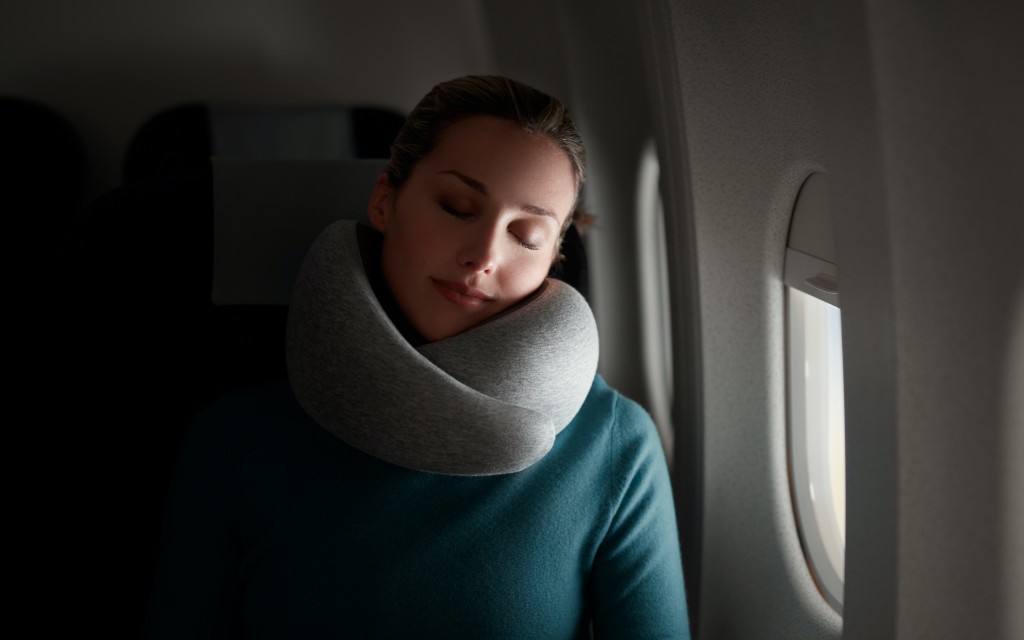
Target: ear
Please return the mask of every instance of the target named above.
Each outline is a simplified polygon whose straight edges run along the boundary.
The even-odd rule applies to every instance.
[[[395,193],[395,189],[391,184],[387,174],[382,172],[378,176],[368,207],[368,216],[372,225],[379,231],[385,232],[387,225],[389,213],[393,210],[393,205]]]

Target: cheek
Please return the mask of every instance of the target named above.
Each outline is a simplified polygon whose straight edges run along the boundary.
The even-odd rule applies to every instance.
[[[509,271],[508,287],[509,293],[519,298],[526,297],[538,288],[549,274],[551,263],[545,257],[537,256],[522,261]]]
[[[397,226],[393,235],[396,250],[402,253],[400,260],[409,267],[426,267],[440,261],[446,253],[452,250],[449,234],[437,220],[433,220],[425,214],[419,215],[414,211],[406,210],[401,224]]]
[[[404,305],[407,291],[412,284],[420,279],[419,272],[423,270],[420,264],[420,256],[415,252],[416,245],[412,243],[401,233],[389,233],[385,238],[381,254],[382,269],[391,292],[397,297],[401,298],[400,303]]]
[[[391,266],[392,270],[406,272],[423,267],[427,259],[431,245],[430,238],[421,230],[409,224],[393,225],[385,237],[383,259]]]

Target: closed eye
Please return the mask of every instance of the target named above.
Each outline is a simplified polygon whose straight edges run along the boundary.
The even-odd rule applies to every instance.
[[[474,214],[457,209],[446,203],[441,203],[440,206],[445,212],[454,217],[460,219],[467,219],[473,217]]]
[[[527,249],[532,251],[536,251],[540,249],[540,244],[536,243],[529,242],[525,240],[520,237],[514,232],[510,230],[509,232],[516,240],[521,246]]]
[[[442,210],[453,217],[461,220],[473,218],[475,215],[474,213],[461,210],[445,202],[440,202],[439,205]],[[541,244],[525,240],[510,228],[509,233],[520,246],[532,251],[537,251],[541,249]]]
[[[548,234],[545,226],[543,222],[538,221],[536,216],[530,216],[514,220],[507,228],[508,233],[514,237],[516,242],[522,247],[531,251],[539,251],[544,247],[548,239]]]

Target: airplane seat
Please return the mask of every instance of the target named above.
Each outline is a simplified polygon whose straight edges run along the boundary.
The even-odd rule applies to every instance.
[[[56,549],[68,548],[68,527],[50,527],[52,513],[63,519],[67,507],[79,501],[64,499],[68,496],[65,458],[71,455],[62,436],[69,430],[55,406],[63,405],[53,398],[65,369],[61,330],[77,320],[63,308],[55,308],[55,282],[61,275],[57,255],[84,204],[89,167],[87,152],[80,133],[64,113],[38,100],[16,95],[0,95],[0,189],[5,227],[5,264],[8,270],[5,313],[6,329],[5,366],[16,380],[6,395],[14,402],[8,406],[8,451],[17,451],[16,475],[27,480],[24,490],[14,490],[16,519],[26,524],[15,535],[16,542],[32,540],[34,560],[23,564],[25,571],[16,570],[22,593],[56,595],[70,582],[64,579],[72,568],[61,565],[62,579],[56,582],[49,568],[58,566],[41,559],[56,558]],[[87,520],[61,520],[60,525]],[[47,469],[40,474],[31,469]]]
[[[334,106],[254,107],[196,103],[171,107],[150,118],[133,137],[125,157],[124,185],[96,199],[84,210],[62,256],[62,271],[67,273],[67,289],[77,307],[93,310],[72,331],[79,335],[70,348],[83,361],[99,357],[117,364],[112,369],[126,373],[120,384],[133,392],[123,399],[144,409],[156,395],[170,416],[185,417],[230,388],[268,379],[284,371],[283,355],[261,346],[284,325],[286,310],[279,305],[214,305],[211,301],[211,276],[214,266],[214,172],[210,158],[321,162],[368,156],[388,157],[394,136],[405,121],[403,115],[387,108]],[[188,372],[187,385],[173,376],[185,366]],[[138,386],[150,375],[160,384]],[[287,195],[292,205],[301,200],[295,191]],[[169,387],[175,388],[173,399],[162,396]],[[308,181],[298,188],[313,188]]]
[[[11,290],[8,296],[17,311],[12,319],[17,329],[12,335],[30,336],[17,341],[14,350],[15,370],[32,372],[30,379],[44,379],[49,369],[47,357],[40,357],[39,349],[51,350],[46,329],[51,318],[49,303],[54,282],[60,275],[52,250],[63,246],[84,204],[89,168],[86,149],[79,131],[62,113],[36,99],[0,94],[0,182],[8,239],[8,264],[12,267]]]
[[[224,377],[247,384],[259,381],[251,379],[254,369],[263,372],[262,378],[285,376],[284,341],[287,312],[292,286],[309,246],[326,226],[338,219],[365,220],[368,202],[378,175],[385,169],[387,159],[311,160],[253,160],[229,158],[213,158],[213,245],[207,292],[214,311],[216,341],[221,347],[218,354]]]
[[[561,249],[562,259],[553,266],[550,275],[571,285],[580,292],[587,301],[592,304],[589,292],[589,271],[587,257],[584,244],[578,227],[574,224],[570,226],[566,232]]]
[[[25,237],[43,237],[55,232],[63,236],[79,209],[85,202],[88,166],[86,149],[79,132],[67,118],[52,108],[37,101],[15,96],[0,96],[0,138],[3,142],[3,151],[0,155],[0,179],[7,206],[20,209],[14,218],[35,232]]]
[[[284,332],[291,281],[308,246],[323,227],[338,218],[363,216],[374,181],[386,160],[272,161],[217,158],[202,167],[119,187],[88,205],[62,259],[67,307],[75,310],[76,320],[68,329],[69,359],[77,373],[69,374],[81,391],[80,404],[99,414],[113,411],[124,416],[151,415],[154,407],[160,408],[154,419],[175,432],[193,413],[227,391],[284,375]],[[93,366],[102,363],[107,374],[102,380],[89,375]]]
[[[323,160],[354,158],[387,158],[390,154],[390,146],[405,120],[405,115],[389,108],[374,106],[352,106],[334,105],[277,107],[204,103],[190,103],[170,107],[155,114],[145,121],[131,139],[124,159],[123,184],[133,184],[204,167],[211,156],[259,159],[290,159]]]

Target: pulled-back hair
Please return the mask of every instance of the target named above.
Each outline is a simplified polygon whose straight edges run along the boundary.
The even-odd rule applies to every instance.
[[[413,109],[391,147],[391,158],[386,170],[391,185],[397,189],[403,186],[418,161],[433,151],[445,129],[466,118],[481,115],[493,116],[514,122],[529,134],[545,135],[564,151],[572,165],[575,180],[577,201],[586,176],[585,151],[582,139],[575,127],[566,108],[558,99],[517,81],[499,76],[465,76],[436,85]],[[563,231],[576,214],[567,218]]]

